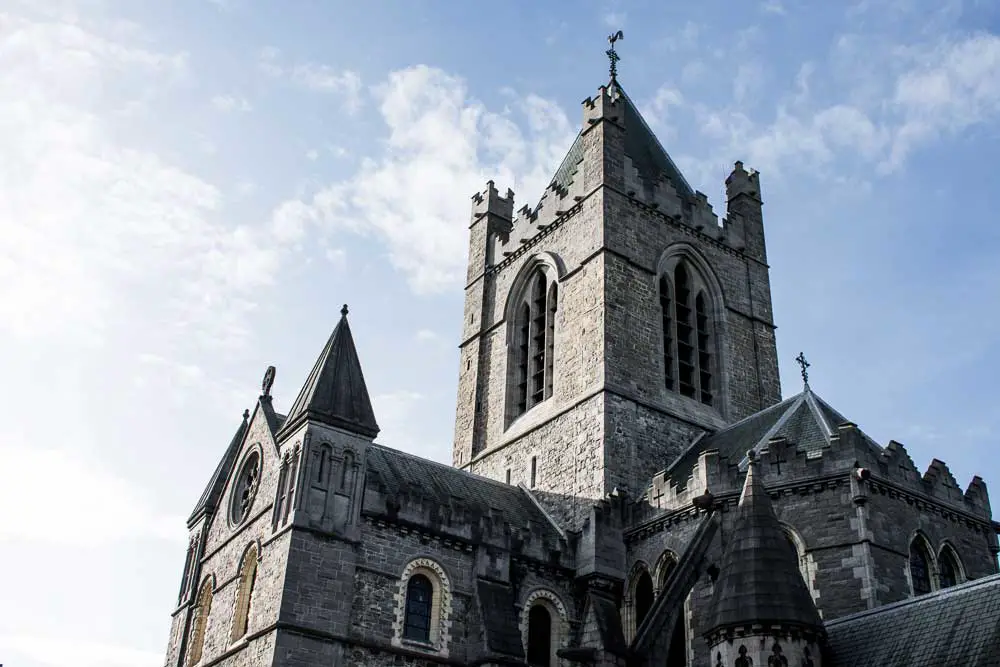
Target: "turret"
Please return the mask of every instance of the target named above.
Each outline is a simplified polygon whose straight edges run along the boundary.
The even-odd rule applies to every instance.
[[[482,377],[479,369],[483,363],[481,337],[492,307],[488,295],[492,294],[487,284],[491,277],[487,271],[495,262],[494,252],[498,239],[505,242],[513,229],[514,193],[509,188],[502,198],[491,179],[483,192],[473,194],[470,228],[470,239],[464,314],[460,348],[460,367],[453,464],[458,467],[468,464],[472,457],[481,450],[485,435]]]
[[[753,170],[747,171],[741,161],[736,161],[733,170],[726,180],[727,214],[729,224],[736,227],[736,236],[742,236],[745,246],[745,252],[751,257],[766,264],[767,260],[764,236],[761,193],[759,179],[759,173]]]
[[[785,536],[762,482],[756,454],[752,450],[747,453],[749,465],[732,532],[724,554],[708,617],[706,638],[711,648],[711,665],[756,665],[780,664],[821,666],[820,645],[825,636],[822,622],[798,567],[798,559],[793,546]]]

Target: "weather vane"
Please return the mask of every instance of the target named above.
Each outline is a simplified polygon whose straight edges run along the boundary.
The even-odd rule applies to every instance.
[[[606,52],[610,62],[610,78],[612,83],[616,83],[617,71],[617,64],[620,58],[615,49],[615,43],[619,40],[623,39],[623,32],[620,30],[609,36],[608,40],[611,46]]]
[[[811,366],[804,356],[804,352],[800,352],[800,354],[795,359],[800,366],[803,380],[805,386],[808,387],[808,373],[807,369]]]

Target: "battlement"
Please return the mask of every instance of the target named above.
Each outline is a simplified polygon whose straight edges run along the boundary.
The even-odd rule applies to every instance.
[[[732,172],[725,180],[727,201],[731,201],[740,194],[747,195],[758,200],[760,199],[760,193],[759,172],[752,170],[746,171],[741,161],[737,161]]]
[[[613,95],[613,91],[607,86],[601,85],[595,97],[587,97],[582,103],[584,129],[603,120],[608,120],[614,122],[622,122],[622,97],[618,95]]]
[[[478,192],[472,196],[472,220],[475,221],[485,215],[490,214],[507,221],[513,220],[514,192],[508,188],[505,196],[501,197],[495,186],[494,181],[489,180],[484,191]]]
[[[843,422],[826,439],[826,444],[801,447],[784,437],[772,437],[756,449],[761,462],[760,471],[766,486],[808,484],[809,480],[845,474],[860,468],[892,484],[987,519],[991,519],[991,511],[985,482],[977,475],[963,492],[946,464],[938,459],[932,460],[925,473],[920,474],[903,445],[891,440],[885,448],[880,447],[851,422]],[[696,498],[707,491],[716,496],[739,492],[747,464],[745,455],[729,458],[713,448],[699,453],[688,475],[665,471],[654,475],[642,501],[654,515],[690,506]]]

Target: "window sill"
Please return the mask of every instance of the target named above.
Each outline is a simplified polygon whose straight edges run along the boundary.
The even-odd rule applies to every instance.
[[[402,638],[399,643],[403,646],[427,652],[436,652],[440,649],[431,642],[426,642],[418,640]]]

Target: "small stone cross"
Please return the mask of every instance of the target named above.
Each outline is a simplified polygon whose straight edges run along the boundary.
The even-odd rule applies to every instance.
[[[656,507],[661,507],[661,501],[665,494],[660,487],[654,487],[654,491],[653,498]]]
[[[801,352],[795,360],[800,365],[802,378],[805,386],[808,386],[808,372],[807,370],[811,365],[806,359],[803,352]]]

